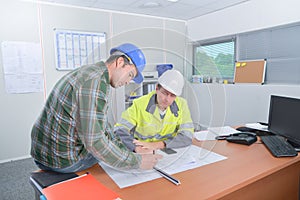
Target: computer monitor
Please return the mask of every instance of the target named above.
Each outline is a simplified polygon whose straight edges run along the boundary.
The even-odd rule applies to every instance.
[[[272,133],[280,135],[286,138],[290,144],[292,144],[295,148],[299,148],[300,146],[300,99],[295,98],[272,95],[271,94],[270,104],[268,124],[268,128]]]

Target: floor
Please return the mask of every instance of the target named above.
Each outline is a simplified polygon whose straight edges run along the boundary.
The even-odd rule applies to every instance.
[[[17,160],[19,161],[14,161],[3,163],[0,164],[0,197],[1,195],[0,199],[3,200],[34,200],[34,191],[32,187],[29,182],[30,173],[37,170],[38,169],[34,163],[32,158],[27,158],[29,159]]]

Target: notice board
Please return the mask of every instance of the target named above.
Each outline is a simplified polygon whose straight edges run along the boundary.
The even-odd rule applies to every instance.
[[[87,32],[77,31],[58,29],[54,29],[55,34],[56,62],[57,62],[56,69],[59,70],[72,70],[77,68],[83,65],[89,64],[93,64],[99,61],[103,58],[106,58],[105,51],[106,53],[106,44],[105,46],[106,38],[106,34],[103,32]]]
[[[234,83],[254,83],[263,84],[264,82],[265,76],[266,60],[264,59],[262,60],[256,60],[240,61],[236,61],[235,64]]]

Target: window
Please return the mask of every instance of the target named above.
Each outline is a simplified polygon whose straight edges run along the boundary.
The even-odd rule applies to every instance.
[[[214,78],[222,80],[224,79],[228,79],[232,80],[234,75],[235,51],[235,40],[230,39],[230,40],[219,42],[210,43],[198,45],[194,47],[194,64],[193,75],[202,75],[206,77]]]
[[[212,78],[214,78],[232,81],[234,74],[234,67],[235,61],[252,60],[256,60],[267,59],[265,81],[266,84],[300,84],[300,36],[300,24],[298,21],[297,23],[289,24],[250,32],[242,33],[235,35],[227,36],[220,38],[216,38],[212,40],[199,41],[198,45],[194,45],[194,62],[193,75],[203,75],[205,83],[205,76]]]

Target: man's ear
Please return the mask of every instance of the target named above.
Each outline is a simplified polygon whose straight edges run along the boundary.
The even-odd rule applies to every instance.
[[[118,69],[120,65],[122,68],[124,65],[124,58],[121,56],[116,59],[117,67]]]

